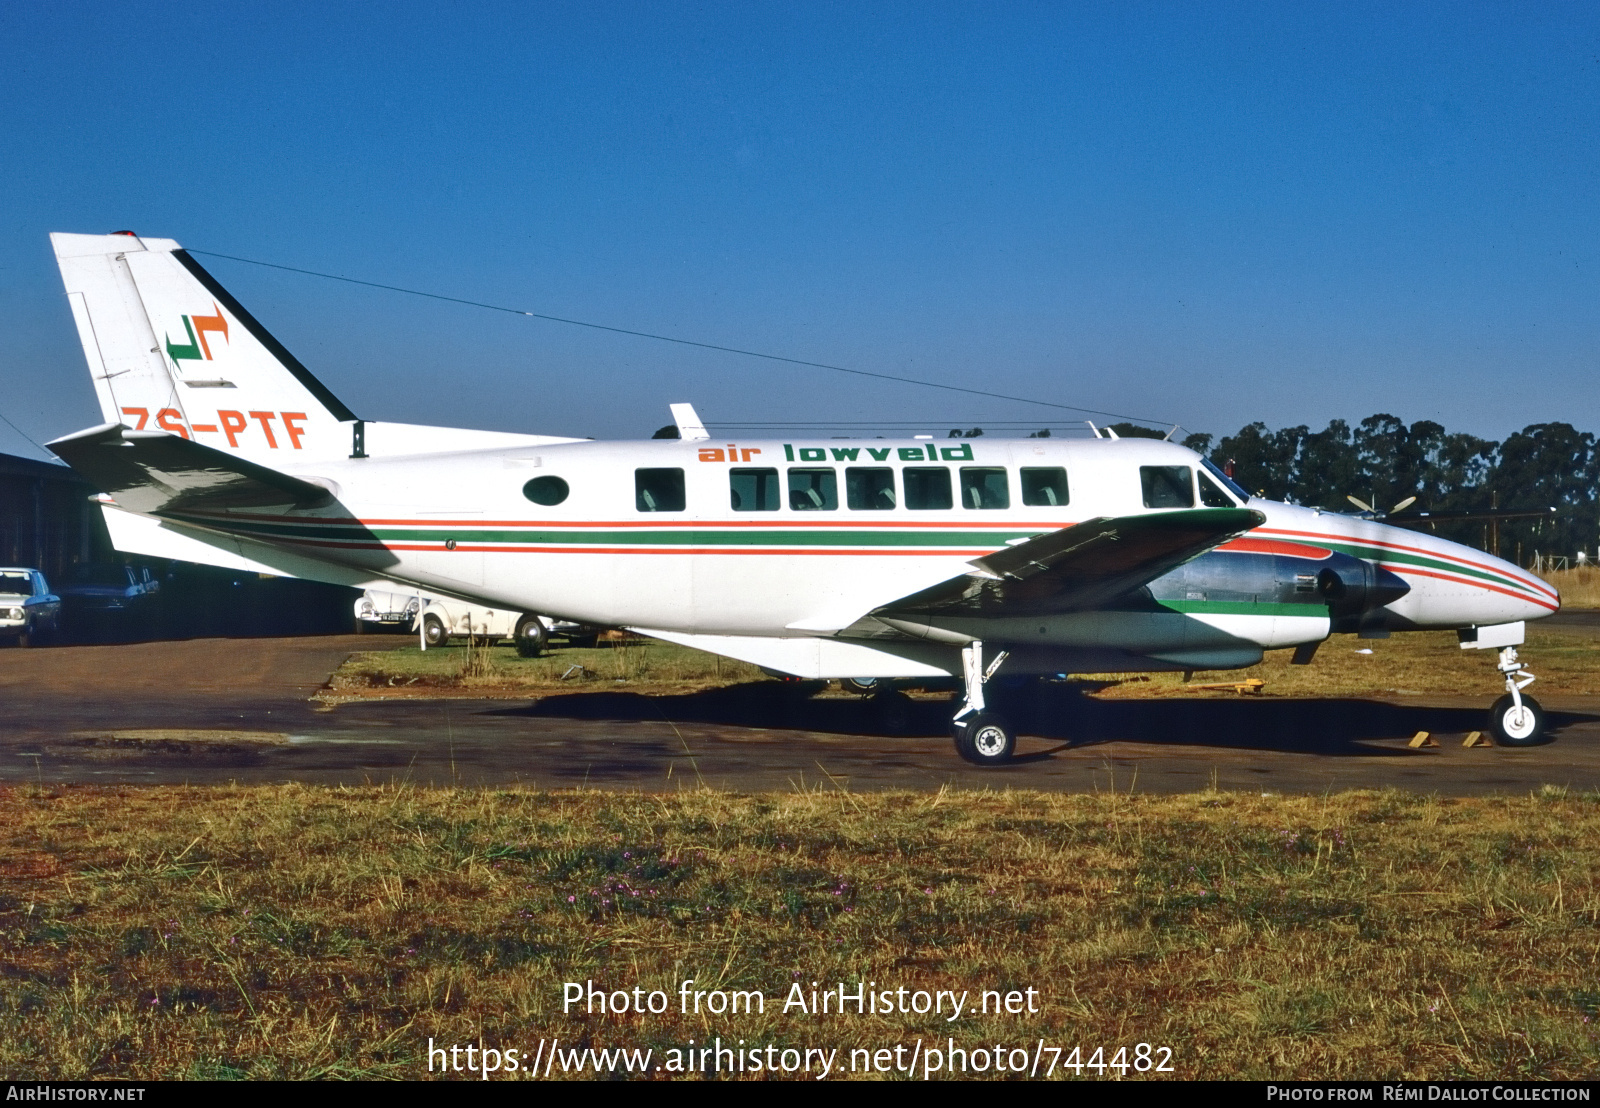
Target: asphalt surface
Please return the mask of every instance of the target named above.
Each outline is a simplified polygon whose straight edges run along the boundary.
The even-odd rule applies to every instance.
[[[344,636],[284,639],[213,639],[0,651],[0,781],[94,784],[311,782],[325,784],[520,785],[657,791],[708,786],[744,791],[809,788],[933,790],[944,786],[1062,790],[1194,791],[1209,786],[1287,793],[1393,786],[1452,795],[1520,793],[1546,784],[1600,790],[1600,698],[1543,698],[1555,741],[1537,748],[1461,748],[1463,734],[1479,727],[1497,692],[1490,684],[1462,698],[1100,700],[1063,694],[1035,706],[1041,719],[1019,743],[1019,760],[1000,770],[979,770],[958,760],[945,733],[950,704],[918,701],[909,738],[882,734],[866,701],[814,698],[767,683],[684,696],[647,697],[617,691],[575,692],[528,700],[389,700],[322,706],[311,700],[347,655],[395,640]],[[1600,612],[1556,616],[1572,633],[1600,636]],[[1433,732],[1442,745],[1413,751],[1405,743],[1418,730]]]

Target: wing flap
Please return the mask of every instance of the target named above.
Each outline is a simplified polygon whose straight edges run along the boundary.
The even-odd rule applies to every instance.
[[[1264,514],[1250,509],[1198,509],[1131,516],[1097,518],[1002,549],[971,562],[972,571],[878,608],[875,613],[933,612],[991,616],[1062,613],[1095,608],[1160,577],[1193,558],[1265,522]]]
[[[132,431],[122,424],[106,424],[50,442],[46,445],[72,468],[114,498],[120,507],[137,513],[156,514],[169,511],[201,509],[251,508],[281,505],[312,507],[329,501],[329,489],[172,434]]]

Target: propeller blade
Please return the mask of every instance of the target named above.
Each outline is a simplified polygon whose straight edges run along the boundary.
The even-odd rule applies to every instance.
[[[1347,499],[1353,504],[1363,511],[1368,512],[1372,512],[1376,511],[1370,505],[1363,501],[1352,495],[1347,495]]]
[[[1400,512],[1417,501],[1418,496],[1411,496],[1398,503],[1390,510],[1391,514]]]

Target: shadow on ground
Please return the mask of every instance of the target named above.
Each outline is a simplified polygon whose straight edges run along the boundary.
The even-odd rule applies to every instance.
[[[1366,744],[1371,740],[1409,738],[1418,731],[1454,736],[1486,727],[1487,709],[1394,704],[1363,699],[1187,698],[1141,700],[1102,700],[1065,688],[1044,688],[990,705],[1010,715],[1024,735],[1059,740],[1075,748],[1125,740],[1160,745],[1365,756],[1403,753]],[[846,735],[938,736],[947,733],[955,702],[936,699],[813,698],[822,683],[780,686],[765,681],[676,696],[649,696],[620,692],[579,692],[545,697],[533,704],[489,710],[486,715],[584,720],[649,721],[808,731]],[[1549,712],[1549,732],[1553,739],[1564,726],[1597,717],[1582,714]]]

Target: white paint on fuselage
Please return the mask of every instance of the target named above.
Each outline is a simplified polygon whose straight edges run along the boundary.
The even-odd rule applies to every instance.
[[[337,504],[285,515],[306,522],[355,517],[385,539],[387,550],[286,546],[298,576],[306,576],[307,556],[327,558],[346,567],[329,578],[349,579],[350,570],[490,605],[598,624],[646,628],[678,635],[795,640],[825,635],[878,607],[967,572],[971,560],[1006,543],[1092,518],[1144,514],[1140,465],[1201,467],[1197,454],[1175,444],[1152,440],[795,440],[790,462],[783,442],[599,442],[524,438],[480,450],[433,450],[442,441],[418,430],[415,454],[398,424],[370,440],[368,459],[335,457],[281,466],[288,473],[330,481],[342,492]],[[1405,626],[1456,627],[1538,618],[1554,609],[1554,590],[1508,563],[1432,536],[1347,516],[1255,499],[1248,504],[1268,517],[1252,537],[1310,546],[1334,545],[1378,559],[1412,587],[1390,610]],[[1053,647],[1104,647],[1149,655],[1245,645],[1275,649],[1326,637],[1326,618],[1090,612],[1039,620],[940,621],[955,637]],[[958,504],[950,509],[862,511],[845,506],[845,468],[852,466],[940,466],[950,470]],[[784,500],[777,511],[734,512],[730,504],[729,469],[815,467],[837,471],[840,505],[836,511],[796,511]],[[634,501],[636,468],[683,468],[687,504],[682,512],[641,512]],[[984,511],[960,506],[959,470],[964,467],[1006,467],[1012,506]],[[1028,465],[1065,467],[1071,485],[1068,505],[1022,506],[1017,470]],[[559,476],[571,490],[564,503],[548,507],[531,503],[521,491],[528,479]],[[959,533],[970,538],[950,547],[906,547],[904,536]],[[703,532],[769,534],[768,541],[730,547]],[[700,460],[703,451],[737,449],[739,463]],[[864,545],[841,545],[837,536],[865,531],[881,537]],[[908,460],[902,451],[946,450],[940,460]],[[670,541],[638,544],[641,531],[667,535]],[[825,451],[826,461],[801,461],[801,451]],[[252,542],[250,556],[263,561],[267,544]],[[455,550],[442,545],[450,532],[464,536]],[[493,542],[468,537],[486,532],[501,536]],[[834,456],[855,449],[855,462]]]

